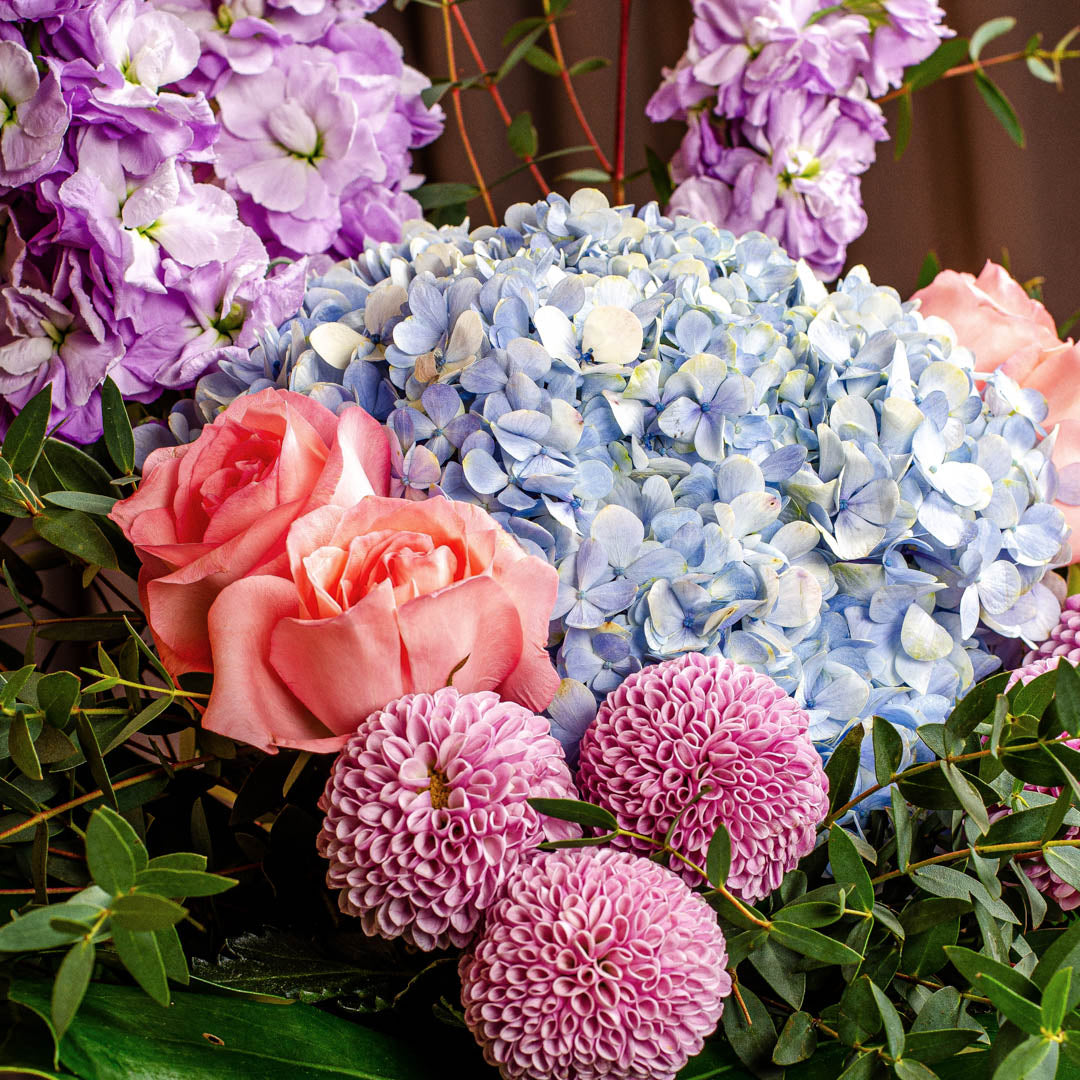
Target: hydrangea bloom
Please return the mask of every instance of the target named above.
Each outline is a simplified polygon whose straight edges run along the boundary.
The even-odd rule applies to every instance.
[[[1033,643],[1045,637],[1059,617],[1058,597],[1040,580],[1061,556],[1066,528],[1051,500],[1057,483],[1039,401],[1017,398],[1014,384],[995,373],[978,392],[972,358],[941,319],[928,319],[856,268],[832,294],[774,242],[757,233],[741,237],[691,219],[609,206],[599,191],[510,208],[504,226],[474,230],[412,225],[401,245],[376,245],[310,283],[302,312],[252,352],[225,360],[173,422],[183,435],[242,392],[277,385],[312,395],[335,410],[359,405],[388,423],[400,445],[399,483],[413,494],[436,491],[485,506],[534,553],[542,553],[561,573],[558,668],[603,699],[617,679],[644,664],[690,652],[724,656],[769,674],[808,710],[811,736],[825,755],[854,723],[888,714],[914,755],[919,723],[942,722],[953,701],[998,663],[983,639],[987,631]],[[576,706],[559,721],[569,750],[587,718]]]
[[[605,701],[581,742],[578,782],[583,798],[612,810],[623,829],[662,839],[678,819],[670,840],[673,848],[703,867],[709,844],[718,824],[725,824],[731,838],[732,861],[726,885],[736,894],[751,901],[762,899],[779,886],[784,874],[814,847],[816,826],[828,813],[828,781],[807,732],[809,716],[768,677],[716,656],[689,654],[631,674]],[[680,871],[691,886],[703,884],[697,871],[682,864]],[[639,840],[619,838],[626,846],[648,853],[655,849]]]
[[[559,745],[550,735],[547,720],[490,692],[463,695],[448,687],[433,694],[412,694],[390,703],[364,720],[337,759],[319,806],[327,815],[318,839],[319,852],[331,862],[326,882],[340,891],[339,904],[345,913],[358,916],[366,933],[391,938],[401,936],[423,950],[468,945],[486,910],[497,900],[514,869],[543,840],[573,836],[571,825],[542,817],[526,802],[529,797],[573,798],[576,794]]]
[[[671,872],[650,861],[609,849],[578,849],[545,853],[516,871],[505,896],[490,910],[482,936],[459,962],[466,1021],[488,1060],[508,1080],[672,1080],[716,1026],[731,988],[725,941],[711,907]]]

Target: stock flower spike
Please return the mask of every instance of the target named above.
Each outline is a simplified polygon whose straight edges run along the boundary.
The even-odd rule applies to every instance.
[[[714,1029],[731,989],[725,941],[710,907],[674,874],[659,865],[624,852],[592,848],[545,853],[520,868],[508,885],[506,894],[489,913],[481,936],[459,963],[466,1022],[482,1046],[486,1060],[510,1080],[671,1080]]]
[[[469,945],[487,912],[502,895],[507,881],[541,841],[575,836],[574,826],[541,816],[526,802],[529,797],[574,798],[574,787],[559,744],[551,737],[546,719],[488,692],[461,695],[449,686],[432,694],[410,695],[391,702],[362,721],[337,758],[319,806],[326,814],[318,840],[318,851],[330,862],[326,884],[339,891],[340,910],[358,918],[366,934],[405,940],[423,950]]]
[[[814,845],[817,826],[828,811],[828,782],[807,732],[809,716],[768,677],[727,660],[692,653],[630,674],[602,705],[581,742],[577,781],[583,798],[610,809],[623,829],[661,841],[671,828],[671,847],[702,868],[716,825],[723,824],[730,834],[732,858],[726,886],[735,894],[752,902],[763,899]],[[655,850],[650,843],[622,836],[615,843],[645,853]],[[676,864],[688,885],[702,885],[700,870]]]

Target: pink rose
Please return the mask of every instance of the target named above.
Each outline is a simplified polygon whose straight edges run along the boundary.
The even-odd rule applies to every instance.
[[[143,564],[139,580],[140,600],[163,663],[172,674],[214,670],[206,621],[212,604],[224,587],[248,574],[271,575],[289,573],[284,543],[291,523],[306,512],[326,504],[351,505],[370,493],[387,494],[390,477],[389,447],[383,427],[360,408],[348,409],[339,417],[310,398],[288,391],[269,389],[236,399],[192,444],[158,449],[148,457],[138,491],[116,505],[110,515],[134,546]]]
[[[976,354],[976,371],[985,373],[999,368],[1022,387],[1038,390],[1047,400],[1049,411],[1044,425],[1048,431],[1059,425],[1053,456],[1060,480],[1058,507],[1076,536],[1080,536],[1080,345],[1059,339],[1053,318],[1040,302],[1029,297],[1022,287],[1000,266],[988,261],[979,276],[947,270],[939,273],[930,285],[915,293],[913,299],[921,300],[921,314],[943,317],[955,328],[959,343]],[[1080,544],[1073,543],[1074,561],[1080,562]]]
[[[431,692],[451,684],[463,694],[490,689],[539,713],[553,698],[560,682],[546,651],[548,625],[558,586],[557,572],[543,560],[527,554],[481,507],[437,497],[422,502],[368,496],[349,509],[327,505],[292,523],[286,545],[292,578],[257,574],[236,579],[221,591],[208,614],[215,675],[213,691],[203,720],[205,728],[268,750],[281,746],[318,751],[338,750],[369,714],[408,693]]]

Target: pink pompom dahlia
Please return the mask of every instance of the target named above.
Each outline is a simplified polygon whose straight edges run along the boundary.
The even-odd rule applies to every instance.
[[[1075,666],[1080,664],[1080,594],[1070,596],[1065,600],[1059,621],[1047,639],[1025,656],[1024,662],[1025,666],[1039,659],[1064,656]]]
[[[828,783],[821,761],[807,733],[808,716],[770,677],[720,657],[687,654],[631,674],[604,702],[581,742],[578,785],[583,797],[612,811],[623,829],[661,839],[681,812],[670,841],[673,848],[702,867],[716,826],[723,822],[732,838],[732,857],[726,886],[739,896],[752,901],[764,898],[815,844],[815,827],[826,816]],[[645,852],[656,850],[642,840],[620,836],[615,843]],[[703,884],[699,873],[683,865],[681,872],[690,885]]]
[[[331,861],[326,883],[340,890],[339,905],[343,912],[359,917],[366,934],[390,938],[401,936],[423,950],[468,945],[483,914],[500,896],[507,877],[540,842],[575,835],[574,826],[541,816],[526,802],[529,797],[576,798],[560,744],[550,735],[548,720],[489,691],[463,695],[451,687],[429,694],[408,695],[390,703],[365,720],[337,758],[319,805],[326,815],[317,843],[320,853]]]
[[[487,1059],[508,1080],[671,1080],[715,1028],[730,988],[725,940],[711,908],[676,875],[653,862],[622,851],[590,848],[550,851],[522,866],[508,884],[507,894],[489,911],[483,934],[458,963],[466,1020]]]

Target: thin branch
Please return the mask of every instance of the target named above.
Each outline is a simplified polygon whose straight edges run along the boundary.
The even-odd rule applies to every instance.
[[[453,4],[452,0],[442,0],[442,13],[444,29],[444,37],[447,55],[449,77],[453,85],[451,92],[456,120],[464,150],[492,225],[497,226],[498,222],[493,203],[467,133],[461,99],[461,90],[457,84],[458,80],[453,39],[453,31],[450,13]]]
[[[560,76],[573,111],[587,141],[591,146],[602,168],[610,174],[612,170],[612,165],[600,145],[588,122],[573,85],[569,69],[566,63],[555,21],[551,16],[550,0],[543,0],[544,11],[549,20],[548,27],[553,54],[560,68]]]
[[[484,73],[488,70],[462,13],[460,5],[455,3],[452,8],[453,13],[466,44],[480,72]],[[484,75],[484,84],[492,98],[506,127],[511,127],[512,117],[507,108],[497,85],[489,75]],[[524,155],[523,160],[530,170],[545,198],[551,190],[531,155]]]
[[[625,200],[624,179],[625,175],[625,139],[627,96],[629,40],[631,0],[621,0],[617,79],[614,154],[615,158],[613,180],[613,191],[616,204],[622,204]]]
[[[908,874],[912,871],[925,867],[969,857],[973,851],[978,854],[1000,854],[1012,852],[1018,858],[1035,856],[1048,847],[1080,847],[1080,838],[1047,841],[1043,843],[1037,842],[1019,842],[984,845],[977,844],[970,848],[965,848],[943,853],[914,863],[910,863],[906,870],[897,869],[870,879],[874,885]]]

